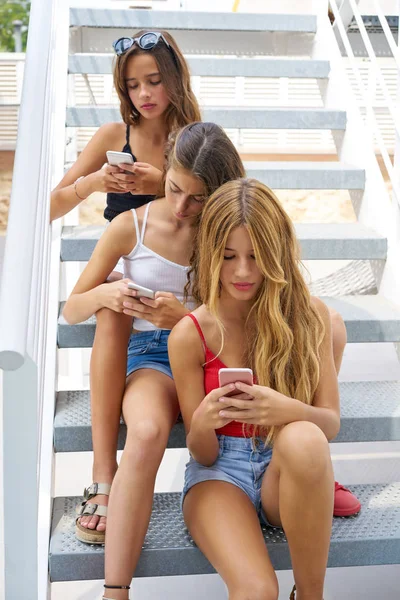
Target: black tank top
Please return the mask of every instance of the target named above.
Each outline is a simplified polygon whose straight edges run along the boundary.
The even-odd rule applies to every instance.
[[[155,199],[155,195],[133,195],[129,192],[121,194],[120,193],[107,193],[106,201],[107,205],[104,212],[104,218],[110,221],[121,213],[131,209],[135,209]],[[128,124],[126,131],[126,143],[123,148],[122,152],[130,153],[136,162],[136,158],[132,152],[129,141],[130,129]]]

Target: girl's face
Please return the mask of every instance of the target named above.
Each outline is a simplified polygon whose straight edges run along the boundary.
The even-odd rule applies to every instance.
[[[200,214],[206,199],[205,192],[205,187],[203,182],[189,172],[183,169],[174,169],[170,168],[167,173],[166,177],[165,192],[165,196],[176,219],[180,221],[193,218]]]
[[[143,53],[131,57],[128,61],[126,69],[126,84],[129,96],[136,109],[143,118],[150,120],[161,117],[169,105],[169,101],[166,90],[161,80],[161,76],[156,62],[153,56],[149,53]]]
[[[224,253],[224,258],[220,274],[220,280],[222,287],[222,293],[238,300],[244,300],[248,301],[254,299],[264,279],[262,274],[256,263],[253,247],[250,236],[245,226],[241,226],[232,230],[228,237]]]

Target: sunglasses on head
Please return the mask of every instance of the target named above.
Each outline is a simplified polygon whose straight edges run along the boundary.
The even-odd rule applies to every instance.
[[[161,33],[157,32],[146,32],[137,38],[127,37],[122,37],[112,43],[116,56],[120,56],[127,52],[135,43],[143,50],[152,50],[161,40],[166,46],[170,52],[176,66],[178,68],[176,56],[172,47]]]

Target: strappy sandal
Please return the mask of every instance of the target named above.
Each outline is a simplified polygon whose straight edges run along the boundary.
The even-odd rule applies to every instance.
[[[85,543],[92,544],[105,544],[105,531],[99,531],[96,529],[93,530],[82,526],[78,521],[83,516],[92,516],[107,517],[107,506],[106,506],[88,502],[97,495],[104,495],[109,496],[111,488],[111,484],[99,483],[95,482],[85,489],[83,494],[84,498],[83,502],[77,507],[76,530],[76,535],[77,539]]]
[[[295,600],[296,585],[294,585],[291,593],[290,596],[289,600]]]
[[[126,586],[108,585],[104,584],[104,588],[109,589],[125,589],[130,590],[130,586]],[[103,595],[102,600],[111,600],[113,599],[109,599]]]

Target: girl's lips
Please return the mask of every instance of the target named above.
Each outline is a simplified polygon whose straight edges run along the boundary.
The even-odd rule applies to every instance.
[[[235,283],[233,284],[236,289],[240,291],[247,291],[251,289],[254,284],[252,283],[242,282],[244,283]]]
[[[141,107],[144,110],[149,110],[155,107],[157,105],[153,104],[146,104]]]

